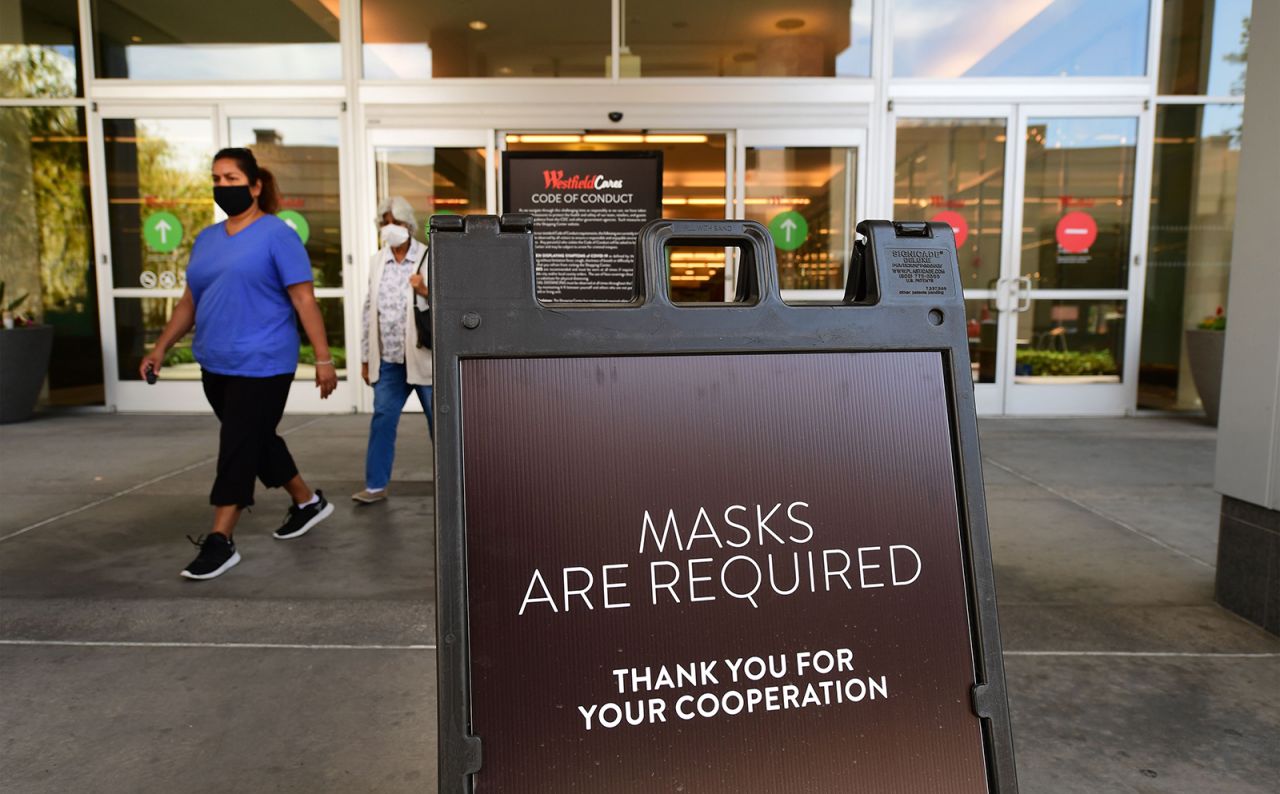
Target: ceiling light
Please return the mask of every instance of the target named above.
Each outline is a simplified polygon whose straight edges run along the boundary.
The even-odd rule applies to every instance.
[[[488,27],[487,21],[479,20],[473,20],[468,23],[469,28],[475,31],[485,31]]]
[[[142,42],[142,37],[138,35],[132,35],[131,37],[131,41],[135,43],[139,43]]]
[[[583,136],[574,134],[527,134],[516,136],[508,136],[508,142],[515,142],[539,144],[566,143],[581,143]]]
[[[582,143],[645,143],[645,136],[636,134],[589,134],[582,136]]]
[[[644,136],[644,142],[651,143],[687,143],[694,144],[705,143],[709,140],[707,135],[691,134],[650,134]]]
[[[805,24],[804,20],[797,18],[785,18],[776,22],[775,25],[778,29],[786,31],[797,30],[803,27]]]

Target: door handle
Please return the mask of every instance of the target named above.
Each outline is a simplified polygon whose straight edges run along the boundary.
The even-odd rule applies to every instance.
[[[1030,294],[1032,287],[1032,278],[1029,276],[1021,276],[1014,279],[1018,287],[1016,291],[1017,301],[1015,311],[1019,313],[1025,312],[1030,308],[1032,301]]]
[[[1003,311],[1002,291],[1003,289],[1004,279],[997,278],[989,279],[988,286],[988,290],[992,292],[994,296],[987,299],[987,308],[998,312]]]

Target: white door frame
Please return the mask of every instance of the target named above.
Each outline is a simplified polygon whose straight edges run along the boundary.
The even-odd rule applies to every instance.
[[[1032,118],[1130,118],[1137,121],[1136,132],[1130,244],[1125,286],[1114,289],[1019,289],[1016,297],[1026,309],[1036,300],[1069,299],[1112,300],[1125,302],[1124,356],[1121,364],[1121,382],[1114,384],[1019,384],[1014,377],[1017,339],[1016,327],[1011,329],[1005,340],[1005,366],[1001,373],[1006,383],[1005,413],[1012,415],[1123,415],[1134,411],[1140,356],[1143,296],[1153,141],[1153,114],[1142,102],[1094,104],[1023,104],[1018,107],[1016,134],[1010,137],[1016,148],[1015,192],[1010,207],[1015,229],[1023,229],[1027,145],[1025,132]],[[1022,236],[1019,230],[1010,265],[1012,275],[1020,276]],[[1010,323],[1016,323],[1016,316],[1010,315]]]

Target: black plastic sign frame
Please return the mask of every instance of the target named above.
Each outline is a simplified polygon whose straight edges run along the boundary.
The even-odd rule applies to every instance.
[[[773,244],[765,227],[750,221],[653,221],[641,233],[635,300],[618,306],[546,305],[535,298],[532,222],[527,216],[433,216],[430,258],[435,349],[439,791],[770,791],[1017,792],[963,301],[951,229],[940,223],[861,222],[844,301],[835,305],[788,306],[779,294]],[[734,246],[743,252],[736,303],[678,306],[670,300],[664,252],[671,245]]]

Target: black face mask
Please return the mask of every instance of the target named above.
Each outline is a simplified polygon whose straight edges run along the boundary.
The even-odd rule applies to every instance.
[[[240,215],[252,206],[254,199],[250,192],[250,188],[246,185],[237,185],[233,186],[215,186],[213,190],[215,203],[229,216],[234,217]]]

